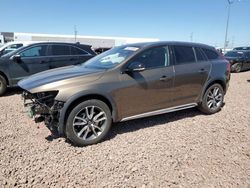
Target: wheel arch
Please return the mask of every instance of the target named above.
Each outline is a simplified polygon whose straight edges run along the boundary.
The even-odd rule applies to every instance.
[[[214,79],[216,80],[211,80],[211,81],[207,83],[202,92],[202,94],[199,99],[199,102],[201,102],[204,95],[208,88],[214,84],[220,84],[222,87],[225,94],[226,90],[226,85],[225,81],[224,81],[221,79]]]
[[[243,68],[244,70],[244,63],[242,62],[235,62],[235,63],[231,65],[231,72],[236,72],[237,73],[235,69],[237,65],[239,65],[241,69],[241,72]]]
[[[0,71],[0,75],[4,77],[7,83],[8,86],[9,84],[9,80],[7,76],[4,72]]]
[[[78,104],[84,101],[94,99],[99,100],[103,102],[109,107],[112,116],[112,120],[114,123],[117,119],[117,108],[114,102],[111,98],[106,95],[98,94],[85,94],[83,95],[79,95],[75,96],[67,101],[62,109],[60,113],[59,124],[58,131],[60,135],[64,135],[67,118],[71,110]]]

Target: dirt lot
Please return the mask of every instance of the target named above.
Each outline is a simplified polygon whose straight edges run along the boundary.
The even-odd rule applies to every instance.
[[[73,147],[62,138],[53,139],[47,129],[41,124],[37,125],[27,117],[20,98],[20,94],[16,94],[16,90],[11,91],[5,96],[0,98],[0,187],[13,187],[14,185],[22,187],[74,187],[177,187],[250,187],[250,72],[244,72],[239,74],[232,74],[230,87],[225,99],[225,105],[222,111],[214,115],[207,116],[194,109],[187,110],[118,124],[114,126],[108,138],[100,144],[82,148]]]

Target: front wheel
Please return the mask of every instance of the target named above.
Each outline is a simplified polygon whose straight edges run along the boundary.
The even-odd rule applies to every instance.
[[[73,108],[68,117],[66,125],[66,134],[67,138],[71,140],[72,142],[78,146],[84,146],[88,145],[95,144],[101,141],[107,134],[108,133],[112,123],[111,114],[109,107],[103,102],[99,100],[93,100],[88,100],[81,103],[80,104]]]
[[[207,114],[213,114],[221,110],[222,104],[223,106],[224,95],[224,91],[221,85],[219,84],[213,84],[207,89],[203,97],[202,102],[199,106],[199,109],[203,112]]]

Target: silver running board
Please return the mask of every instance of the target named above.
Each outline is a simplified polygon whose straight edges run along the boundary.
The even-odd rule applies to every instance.
[[[151,116],[167,113],[177,111],[186,109],[195,107],[196,105],[197,107],[197,103],[189,103],[191,104],[182,105],[174,107],[158,110],[150,112],[148,112],[132,116],[128,117],[122,119],[121,122],[135,119]]]

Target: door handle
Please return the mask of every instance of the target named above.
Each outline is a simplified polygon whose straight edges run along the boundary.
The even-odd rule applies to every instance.
[[[198,71],[199,73],[203,73],[208,72],[203,68]]]
[[[164,75],[164,77],[163,75],[160,79],[160,81],[165,81],[170,78],[168,77]]]
[[[38,63],[43,64],[48,63],[48,61],[45,61],[43,60]]]

